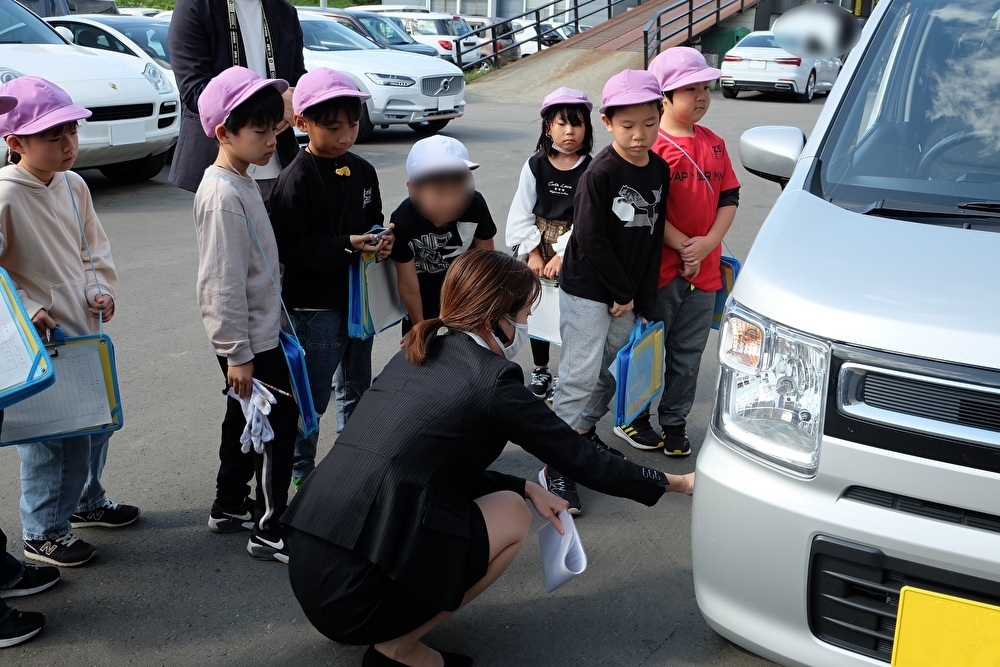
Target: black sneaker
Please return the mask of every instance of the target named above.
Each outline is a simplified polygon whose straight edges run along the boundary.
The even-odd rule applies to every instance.
[[[251,535],[247,547],[247,552],[256,559],[261,560],[275,561],[287,564],[289,560],[287,540],[282,538],[270,539],[260,535]]]
[[[569,506],[568,510],[570,514],[579,515],[582,510],[582,505],[576,483],[572,480],[562,475],[546,466],[538,474],[539,484],[555,495],[568,502]]]
[[[691,454],[691,448],[690,441],[685,426],[666,427],[663,429],[664,445],[664,455],[671,457],[685,457]]]
[[[595,447],[599,451],[605,451],[617,457],[624,459],[626,458],[622,452],[606,444],[598,435],[595,427],[582,436],[592,441]]]
[[[97,548],[70,533],[61,537],[48,540],[24,540],[24,554],[26,558],[56,566],[65,567],[76,567],[86,563],[96,556]]]
[[[0,648],[12,647],[26,642],[39,634],[45,625],[45,618],[43,614],[35,612],[23,612],[12,610],[0,624]]]
[[[615,426],[613,430],[614,434],[627,442],[634,448],[641,450],[654,450],[664,447],[664,441],[662,436],[653,429],[645,415],[642,415],[630,424],[619,426]]]
[[[254,524],[252,504],[249,498],[244,501],[243,507],[229,508],[222,508],[217,501],[213,503],[208,522],[208,527],[211,532],[218,533],[230,533],[253,529]]]
[[[545,368],[536,368],[532,373],[529,388],[535,396],[542,399],[546,399],[550,394],[552,386],[553,377],[546,366]]]
[[[140,509],[136,506],[121,504],[106,500],[104,506],[96,509],[81,513],[74,513],[71,517],[71,524],[74,529],[93,527],[99,527],[118,528],[127,526],[135,522],[140,517]]]
[[[13,585],[4,589],[0,589],[0,599],[33,595],[44,591],[56,585],[60,579],[60,574],[57,568],[46,566],[41,567],[25,564],[21,578]]]
[[[552,404],[554,397],[555,392],[558,385],[558,377],[554,376],[551,383],[546,399],[549,404]]]

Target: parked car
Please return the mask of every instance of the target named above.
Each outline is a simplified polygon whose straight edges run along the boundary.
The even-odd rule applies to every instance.
[[[723,56],[721,82],[723,95],[727,98],[736,98],[741,91],[781,92],[792,93],[800,102],[811,102],[816,92],[828,92],[833,87],[842,65],[839,57],[813,58],[790,53],[776,45],[773,31],[756,31],[748,34]]]
[[[426,7],[419,6],[405,5],[372,4],[370,5],[360,5],[352,6],[352,9],[374,13],[400,12],[409,13],[430,13]]]
[[[406,12],[384,12],[389,16],[394,17],[401,21],[407,32],[417,41],[432,46],[438,50],[440,57],[453,63],[457,62],[454,46],[455,39],[460,41],[462,51],[472,49],[478,44],[478,40],[470,34],[473,28],[461,17],[450,14]]]
[[[44,17],[61,16],[73,14],[103,14],[118,15],[119,11],[114,0],[23,0],[21,4],[39,16]]]
[[[167,39],[169,21],[155,17],[128,15],[91,15],[59,17],[47,19],[50,25],[68,30],[72,36],[72,42],[77,45],[135,57],[143,64],[143,69],[155,67],[163,73],[176,89],[176,84],[170,61]]]
[[[381,46],[387,48],[425,56],[438,57],[438,50],[431,46],[419,43],[410,36],[401,25],[385,15],[359,11],[349,11],[333,9],[301,8],[306,11],[316,11],[335,19],[343,25]]]
[[[464,96],[465,84],[461,70],[440,58],[410,54],[383,48],[345,27],[332,17],[315,12],[300,10],[299,17],[303,32],[305,65],[310,70],[320,67],[329,67],[348,73],[362,90],[373,96],[364,103],[358,141],[363,141],[370,137],[375,127],[385,128],[395,124],[405,124],[418,133],[434,133],[444,128],[450,121],[463,115],[465,106]]]
[[[0,83],[25,75],[36,75],[52,81],[64,89],[78,105],[88,108],[94,114],[79,126],[79,151],[75,169],[98,168],[109,178],[121,182],[134,182],[146,180],[158,174],[178,136],[180,104],[177,91],[158,67],[137,67],[133,58],[99,50],[83,48],[69,43],[46,22],[13,0],[0,0],[0,81]]]
[[[466,22],[475,30],[487,30],[479,35],[479,42],[483,45],[480,51],[480,57],[492,57],[484,64],[488,66],[502,66],[521,58],[521,48],[516,44],[515,29],[509,21],[494,17],[472,16],[463,16]]]
[[[1000,324],[995,269],[1000,252],[1000,130],[996,110],[1000,70],[995,67],[998,33],[988,25],[997,0],[880,0],[807,141],[799,128],[772,127],[750,129],[740,139],[740,157],[748,171],[786,185],[758,234],[730,298],[720,334],[721,368],[713,420],[698,454],[692,525],[693,577],[698,606],[711,627],[730,640],[783,665],[826,667],[991,665],[1000,654],[1000,410]]]
[[[515,31],[515,40],[522,43],[519,45],[522,56],[530,55],[539,52],[539,40],[541,44],[541,51],[564,40],[563,35],[551,24],[546,23],[540,24],[542,36],[540,40],[534,23],[526,20],[517,20],[510,22]]]
[[[118,7],[118,14],[125,15],[147,17],[153,17],[162,12],[163,10],[155,8],[135,7]]]

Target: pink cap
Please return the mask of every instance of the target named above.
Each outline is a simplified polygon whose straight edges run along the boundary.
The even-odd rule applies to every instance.
[[[661,91],[670,91],[694,84],[713,81],[721,77],[721,70],[709,66],[703,54],[692,47],[674,47],[668,49],[657,56],[651,61],[647,70],[656,77]]]
[[[15,97],[7,95],[2,95],[0,98],[0,114],[4,114],[9,112],[17,106],[17,100]]]
[[[33,76],[24,76],[12,80],[0,86],[0,95],[13,98],[17,101],[4,115],[0,116],[0,136],[5,137],[13,134],[22,135],[31,135],[40,133],[66,123],[85,119],[91,116],[91,111],[75,104],[67,93],[56,85],[42,78]]]
[[[553,106],[568,105],[580,105],[585,106],[588,112],[592,111],[593,104],[584,92],[566,87],[560,87],[544,98],[540,112],[540,116],[544,117],[547,110]]]
[[[245,67],[234,66],[225,70],[210,81],[201,94],[198,100],[198,108],[203,129],[208,137],[215,137],[215,127],[224,123],[230,112],[259,91],[269,86],[275,87],[282,94],[290,87],[284,79],[266,79]]]
[[[369,99],[372,95],[360,91],[357,85],[351,77],[345,73],[324,67],[313,70],[307,73],[300,78],[293,93],[293,109],[296,114],[300,114],[306,109],[328,100],[340,97],[353,97],[363,100]]]
[[[603,90],[601,111],[602,115],[610,107],[617,107],[643,104],[662,100],[662,92],[654,76],[645,70],[624,70],[610,79],[609,79]]]

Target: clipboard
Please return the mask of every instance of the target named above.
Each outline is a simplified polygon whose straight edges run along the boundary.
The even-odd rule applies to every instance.
[[[541,292],[538,304],[532,311],[528,318],[528,329],[529,337],[539,340],[547,341],[561,346],[560,325],[560,308],[559,304],[560,294],[560,288],[558,283],[549,279],[541,278]]]
[[[0,320],[0,410],[33,396],[51,386],[56,378],[51,360],[7,272],[0,268]]]
[[[110,337],[103,333],[69,338],[57,326],[45,347],[58,380],[46,389],[4,410],[3,424],[0,428],[0,446],[21,444],[99,434],[119,430],[124,425],[124,420],[113,345]]]

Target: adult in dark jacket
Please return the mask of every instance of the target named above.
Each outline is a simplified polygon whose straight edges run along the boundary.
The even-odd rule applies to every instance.
[[[286,79],[291,87],[284,96],[286,100],[286,128],[277,138],[277,157],[281,167],[287,164],[297,155],[298,149],[291,125],[291,96],[299,77],[305,73],[302,32],[296,10],[286,0],[232,0],[232,23],[228,0],[178,0],[173,13],[168,38],[172,66],[182,103],[182,122],[169,176],[171,183],[190,191],[196,191],[206,168],[216,159],[218,147],[215,140],[206,136],[200,125],[197,103],[202,91],[211,79],[231,66],[238,65],[255,70],[259,68],[273,71],[257,71],[262,77]],[[240,25],[240,16],[254,16],[253,27]],[[249,59],[247,52],[247,43],[256,45]],[[272,58],[267,58],[268,45]],[[262,44],[256,43],[263,34]]]
[[[456,259],[443,282],[441,316],[416,325],[405,350],[392,359],[362,399],[336,444],[294,499],[282,521],[291,527],[289,572],[292,588],[309,620],[325,635],[341,644],[371,645],[362,662],[366,667],[441,665],[470,665],[471,657],[437,653],[420,642],[424,635],[492,584],[515,558],[525,542],[531,520],[525,499],[562,532],[557,513],[569,505],[536,483],[487,469],[511,441],[598,491],[654,505],[666,491],[693,492],[694,475],[676,476],[645,468],[599,450],[561,420],[524,385],[522,368],[510,360],[526,338],[526,319],[541,287],[536,276],[514,257],[495,251],[472,251]]]

